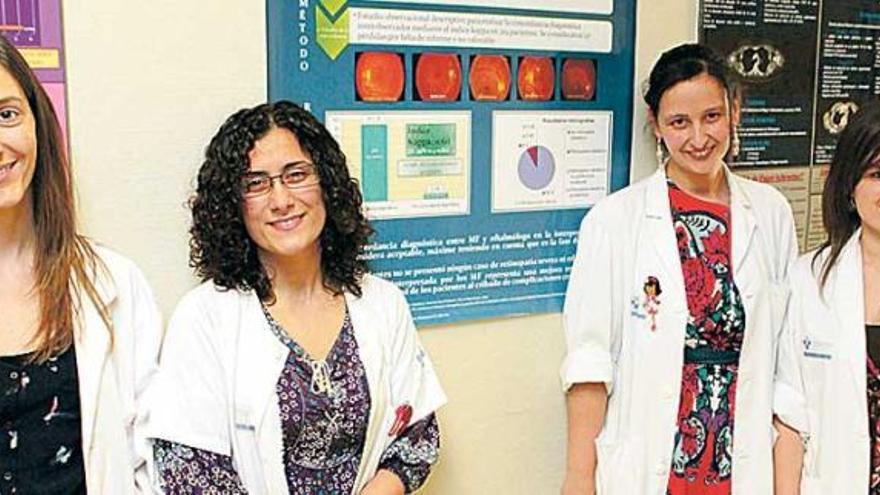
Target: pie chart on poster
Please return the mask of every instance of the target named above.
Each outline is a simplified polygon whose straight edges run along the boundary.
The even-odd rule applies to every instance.
[[[543,146],[538,145],[527,148],[520,156],[518,167],[518,173],[520,181],[528,188],[532,190],[539,190],[544,188],[549,185],[553,178],[555,171],[555,161],[553,155],[549,149]]]

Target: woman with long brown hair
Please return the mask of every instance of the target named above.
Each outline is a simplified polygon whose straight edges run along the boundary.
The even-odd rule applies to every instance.
[[[873,101],[857,112],[840,136],[822,196],[822,216],[828,239],[817,250],[803,255],[793,267],[791,279],[792,293],[788,316],[789,337],[783,341],[781,370],[798,370],[785,376],[792,389],[805,403],[809,421],[809,434],[806,438],[801,494],[880,494],[880,297],[880,129],[880,105]],[[796,362],[798,367],[787,366],[784,362]]]
[[[142,274],[131,262],[77,234],[72,179],[56,115],[47,95],[19,53],[5,38],[0,37],[0,314],[4,315],[0,328],[0,493],[136,493],[141,462],[135,451],[134,427],[138,398],[155,361],[160,335],[160,319],[150,290]]]

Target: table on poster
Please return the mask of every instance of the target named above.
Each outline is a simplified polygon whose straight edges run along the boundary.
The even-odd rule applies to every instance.
[[[702,0],[700,4],[700,39],[720,51],[745,82],[741,127],[742,151],[733,166],[738,173],[773,184],[789,198],[795,215],[801,249],[806,250],[817,246],[825,240],[821,217],[821,192],[838,136],[860,104],[880,93],[880,3],[866,0]]]
[[[628,182],[635,7],[631,0],[422,0],[416,1],[268,0],[269,98],[299,101],[325,123],[346,154],[350,173],[360,184],[367,214],[378,232],[364,252],[373,272],[397,283],[405,291],[417,323],[424,324],[560,310],[576,246],[579,223],[591,205]]]

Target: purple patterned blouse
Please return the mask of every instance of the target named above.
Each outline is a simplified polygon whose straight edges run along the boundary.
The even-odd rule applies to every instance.
[[[263,308],[273,333],[291,350],[276,386],[283,436],[283,454],[289,494],[348,493],[352,491],[364,448],[370,404],[369,389],[349,315],[345,316],[338,338],[325,359],[320,361],[312,359]],[[165,494],[246,494],[230,457],[158,439],[153,450]],[[408,427],[389,447],[383,455],[379,468],[390,470],[400,478],[409,494],[424,483],[439,453],[439,432],[436,417],[432,414]]]

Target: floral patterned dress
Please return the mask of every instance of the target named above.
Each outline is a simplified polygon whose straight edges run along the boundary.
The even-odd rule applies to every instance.
[[[86,494],[86,486],[82,447],[80,401],[75,350],[71,346],[68,350],[43,362],[30,362],[31,354],[0,357],[0,494]]]
[[[867,391],[869,426],[869,431],[871,440],[870,451],[870,472],[869,495],[880,495],[880,325],[866,325],[867,357]]]
[[[350,318],[346,315],[338,337],[327,357],[321,361],[313,360],[263,308],[274,335],[289,348],[290,352],[276,387],[283,437],[283,457],[289,493],[307,495],[351,493],[364,449],[370,403],[369,389]],[[234,467],[232,458],[183,445],[159,440],[155,443],[154,454],[165,494],[242,494],[247,493]],[[407,493],[417,490],[426,479],[439,454],[439,431],[435,415],[431,415],[408,426],[384,452],[379,468],[394,472],[403,483]]]
[[[738,363],[745,330],[745,315],[741,297],[732,277],[730,211],[728,206],[696,198],[670,183],[668,189],[673,222],[685,285],[689,314],[686,328],[683,370],[677,424],[671,468],[667,488],[667,495],[730,495],[731,479],[734,432],[734,417]]]

